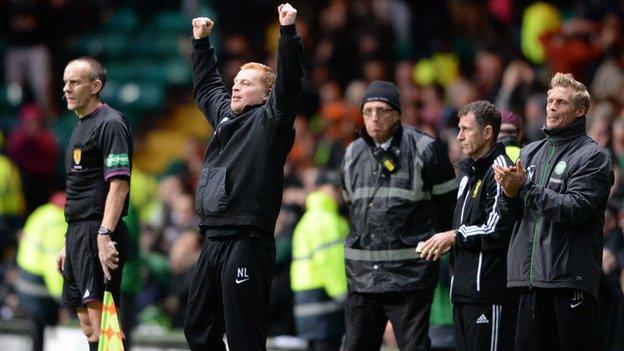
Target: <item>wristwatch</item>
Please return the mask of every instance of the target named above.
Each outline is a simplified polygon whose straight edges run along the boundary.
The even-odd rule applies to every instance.
[[[112,232],[109,228],[105,226],[101,226],[98,231],[98,234],[101,235],[111,235],[112,233]]]

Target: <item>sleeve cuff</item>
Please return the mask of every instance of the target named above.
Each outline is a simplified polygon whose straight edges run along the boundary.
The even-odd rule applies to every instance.
[[[293,25],[281,26],[280,28],[280,32],[282,36],[290,37],[294,37],[297,33],[295,24],[291,24]]]
[[[193,49],[209,49],[210,47],[210,43],[209,36],[199,39],[196,39],[192,38],[192,41]]]
[[[533,187],[534,183],[528,179],[527,179],[521,187],[518,194],[518,198],[524,199],[525,197],[526,199],[527,194],[531,189]]]
[[[105,181],[109,181],[112,178],[117,178],[115,177],[124,178],[130,178],[130,171],[126,170],[118,170],[116,171],[112,171],[108,173],[106,173],[104,177],[105,179]]]

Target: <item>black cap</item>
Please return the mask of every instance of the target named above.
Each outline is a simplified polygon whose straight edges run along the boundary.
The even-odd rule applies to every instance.
[[[360,109],[362,109],[365,103],[371,101],[380,101],[384,102],[388,104],[395,110],[401,113],[400,100],[399,95],[399,91],[397,85],[391,82],[385,81],[381,81],[377,80],[372,82],[368,87],[365,92],[361,104]]]

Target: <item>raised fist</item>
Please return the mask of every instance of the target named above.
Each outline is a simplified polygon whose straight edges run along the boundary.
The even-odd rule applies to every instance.
[[[295,23],[296,16],[297,14],[297,10],[290,5],[289,3],[285,3],[278,6],[279,21],[282,26],[284,26],[291,25]]]
[[[196,39],[201,39],[208,36],[212,30],[214,25],[213,21],[206,17],[197,17],[192,20],[193,32],[193,37]]]

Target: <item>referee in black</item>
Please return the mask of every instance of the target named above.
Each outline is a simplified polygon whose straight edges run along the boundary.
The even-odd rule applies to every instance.
[[[88,340],[90,351],[97,350],[98,346],[104,289],[104,277],[108,280],[108,288],[112,292],[116,305],[120,303],[120,285],[126,250],[127,226],[121,219],[127,212],[133,148],[130,129],[126,119],[117,111],[100,101],[99,95],[106,81],[106,71],[100,63],[91,57],[81,57],[68,63],[64,72],[64,96],[68,108],[77,114],[79,121],[73,129],[65,157],[67,201],[65,207],[65,215],[68,226],[64,247],[57,261],[57,265],[64,278],[62,301],[64,306],[76,309],[82,329]]]
[[[267,320],[270,288],[275,257],[274,228],[281,202],[283,183],[283,169],[286,157],[293,145],[295,133],[293,125],[302,86],[302,41],[295,28],[296,10],[289,4],[283,4],[278,7],[281,36],[278,47],[277,76],[268,67],[257,62],[243,65],[235,78],[231,94],[226,90],[216,66],[216,58],[208,37],[213,28],[213,22],[206,17],[193,19],[193,70],[194,98],[215,132],[206,152],[196,194],[196,209],[201,221],[201,231],[206,238],[191,281],[184,331],[191,350],[212,351],[226,350],[222,339],[225,333],[230,351],[245,351],[266,350]]]

